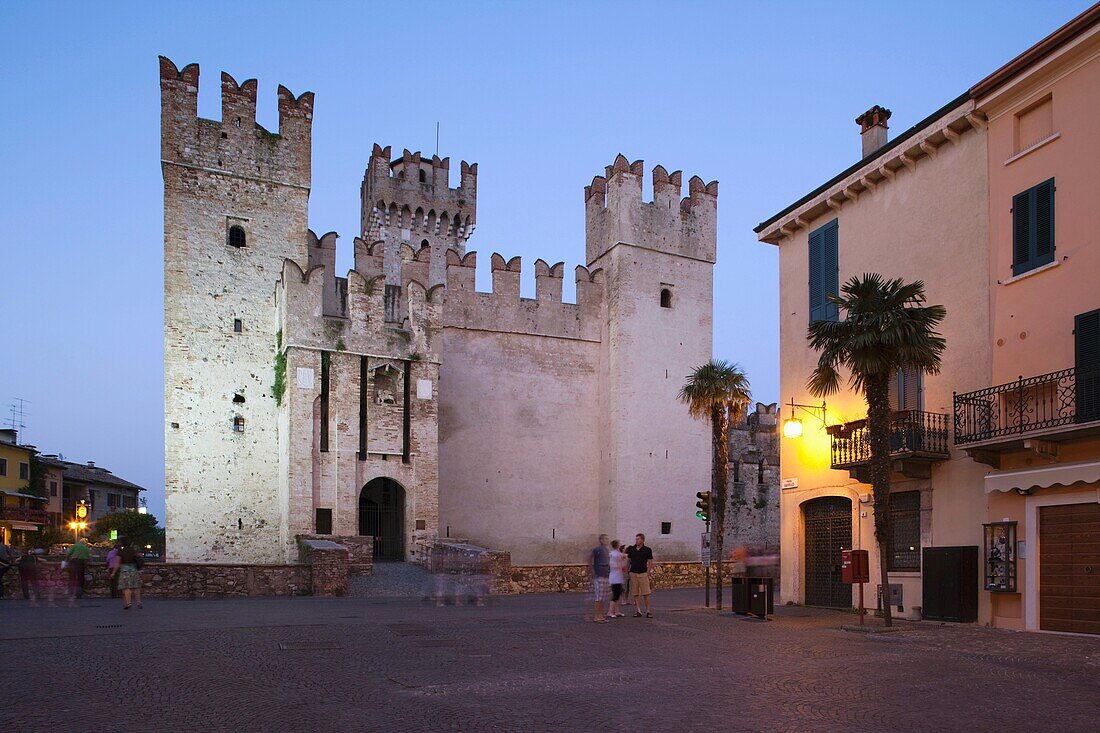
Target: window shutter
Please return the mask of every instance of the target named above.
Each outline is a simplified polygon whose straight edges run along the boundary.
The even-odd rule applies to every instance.
[[[820,229],[811,233],[809,237],[809,318],[811,324],[823,318],[823,307],[824,300],[823,296],[824,286],[821,267],[822,261],[823,233]]]
[[[896,410],[901,409],[901,400],[899,395],[903,391],[900,387],[901,381],[901,374],[896,372],[891,375],[889,383],[889,402],[891,410]]]
[[[1100,309],[1078,315],[1075,319],[1075,387],[1076,419],[1078,423],[1100,420]]]
[[[1039,265],[1053,262],[1054,246],[1054,178],[1035,186],[1035,233],[1034,264]]]
[[[1013,274],[1017,275],[1029,269],[1030,255],[1031,211],[1032,189],[1013,196]]]
[[[903,387],[902,396],[901,409],[906,410],[921,410],[922,373],[919,371],[906,371],[902,373],[902,383]]]
[[[835,219],[831,224],[826,226],[823,239],[823,258],[822,267],[824,283],[823,308],[825,320],[838,321],[838,307],[827,299],[830,294],[834,296],[839,293],[838,240],[838,223]]]
[[[838,320],[838,311],[836,305],[828,301],[828,295],[838,295],[838,221],[834,220],[811,233],[809,237],[809,288],[810,324],[822,320]]]

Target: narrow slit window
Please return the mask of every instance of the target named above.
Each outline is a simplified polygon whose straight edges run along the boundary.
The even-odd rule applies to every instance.
[[[667,288],[663,288],[660,292],[660,307],[665,308],[672,308],[672,295],[671,290]]]
[[[233,324],[233,331],[236,333],[241,333],[243,330],[243,324],[242,319],[234,319]]]
[[[231,225],[228,230],[228,245],[237,248],[244,248],[246,245],[246,234],[244,228],[238,225]]]
[[[236,432],[243,433],[245,429],[245,419],[240,416],[236,416],[233,420],[233,430]]]

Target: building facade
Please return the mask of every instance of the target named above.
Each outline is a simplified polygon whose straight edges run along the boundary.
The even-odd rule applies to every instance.
[[[587,265],[575,268],[576,303],[562,303],[563,262],[535,261],[536,298],[520,298],[520,259],[491,256],[492,292],[475,290],[476,253],[465,249],[476,224],[477,164],[461,163],[457,188],[450,185],[450,160],[373,146],[361,188],[361,230],[353,240],[354,268],[341,278],[335,272],[337,234],[315,235],[307,228],[313,95],[279,90],[280,130],[272,134],[255,123],[256,83],[222,75],[222,121],[197,118],[198,66],[179,68],[162,57],[162,164],[165,186],[165,368],[167,544],[170,561],[284,562],[297,557],[296,536],[371,537],[379,559],[415,560],[436,537],[460,538],[511,554],[518,563],[576,563],[600,531],[626,538],[643,531],[660,558],[697,558],[699,522],[694,518],[694,492],[709,483],[709,437],[706,425],[691,419],[676,397],[686,375],[711,357],[712,288],[718,184],[693,177],[683,198],[681,173],[654,167],[652,201],[643,200],[643,166],[620,156],[585,188]]]
[[[804,385],[818,358],[805,339],[810,322],[838,317],[828,299],[845,279],[864,272],[925,282],[928,302],[944,305],[948,314],[940,329],[948,344],[939,375],[898,374],[892,392],[892,535],[886,560],[890,574],[889,602],[906,616],[971,621],[1013,628],[1040,628],[1043,505],[1067,505],[1048,520],[1061,558],[1045,577],[1067,572],[1077,587],[1092,588],[1088,565],[1091,543],[1100,542],[1100,524],[1092,522],[1097,496],[1090,379],[1096,360],[1091,318],[1096,310],[1097,241],[1089,226],[1087,164],[1100,141],[1089,116],[1100,103],[1096,73],[1098,8],[1094,8],[892,141],[886,136],[890,111],[876,106],[861,115],[861,158],[856,164],[757,227],[758,237],[780,248],[781,389],[790,417],[803,419],[803,437],[786,441],[782,455],[782,599],[811,605],[851,606],[855,589],[840,582],[840,549],[871,548],[872,578],[878,578],[862,397],[844,391],[823,404],[806,394]],[[1059,582],[1053,603],[1073,608],[1072,630],[1100,631],[1100,608],[1082,611],[1087,593],[1062,593],[1071,583]],[[1058,196],[1058,230],[1054,229],[1053,197]],[[1012,575],[1011,591],[999,578]],[[1053,473],[1030,475],[1033,466]],[[1082,544],[1067,550],[1071,535]],[[1056,529],[1068,524],[1081,532]]]
[[[19,444],[17,431],[12,429],[0,430],[0,539],[6,543],[24,539],[27,532],[36,532],[48,522],[44,499],[29,492],[31,478],[31,465],[36,453],[34,446]]]

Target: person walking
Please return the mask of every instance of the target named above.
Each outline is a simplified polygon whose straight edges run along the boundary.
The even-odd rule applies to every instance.
[[[38,559],[35,550],[29,550],[18,559],[18,568],[21,590],[24,599],[29,599],[32,606],[36,606],[40,595],[38,576]]]
[[[644,605],[646,618],[653,618],[651,602],[651,592],[649,574],[649,564],[653,559],[652,549],[645,545],[645,535],[639,532],[635,539],[635,544],[627,549],[627,554],[629,561],[630,587],[635,601],[635,610],[634,617],[641,617]]]
[[[608,619],[604,615],[604,605],[608,599],[610,588],[609,579],[611,568],[610,552],[608,547],[609,541],[608,535],[602,533],[598,539],[599,543],[591,552],[591,561],[590,565],[593,575],[594,605],[594,621],[598,623],[607,623]]]
[[[136,602],[138,608],[142,609],[141,592],[142,583],[140,570],[143,563],[139,553],[133,544],[123,539],[119,553],[119,564],[116,573],[118,577],[117,586],[122,592],[124,603],[124,610],[130,610],[132,602]]]
[[[5,596],[3,579],[6,573],[14,567],[15,567],[19,557],[18,553],[0,539],[0,599]]]
[[[611,592],[611,600],[608,618],[620,618],[626,616],[621,612],[620,601],[623,591],[623,583],[627,559],[620,549],[621,542],[614,540],[611,544],[609,581]]]
[[[72,546],[66,555],[67,567],[70,573],[70,600],[75,600],[83,597],[85,586],[85,573],[86,565],[90,557],[89,549],[83,537],[80,537]]]
[[[107,555],[106,561],[110,582],[110,592],[111,598],[119,598],[120,592],[118,586],[118,576],[117,569],[120,564],[119,554],[120,544],[116,542]]]

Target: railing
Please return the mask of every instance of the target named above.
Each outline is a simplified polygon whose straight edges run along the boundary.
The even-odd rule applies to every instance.
[[[949,457],[948,442],[948,415],[918,411],[898,411],[890,415],[889,440],[891,458],[910,457],[931,460],[944,460]],[[869,463],[871,455],[870,437],[866,419],[829,427],[831,438],[831,464],[833,468],[845,468]]]
[[[955,444],[960,445],[1011,435],[1020,435],[1044,429],[1078,422],[1077,400],[1080,384],[1074,369],[1070,368],[1048,374],[1026,378],[1021,377],[1017,381],[962,394],[954,394],[954,422]]]
[[[46,524],[49,515],[45,509],[33,509],[8,506],[0,506],[0,519],[14,521],[18,521],[39,524]]]

